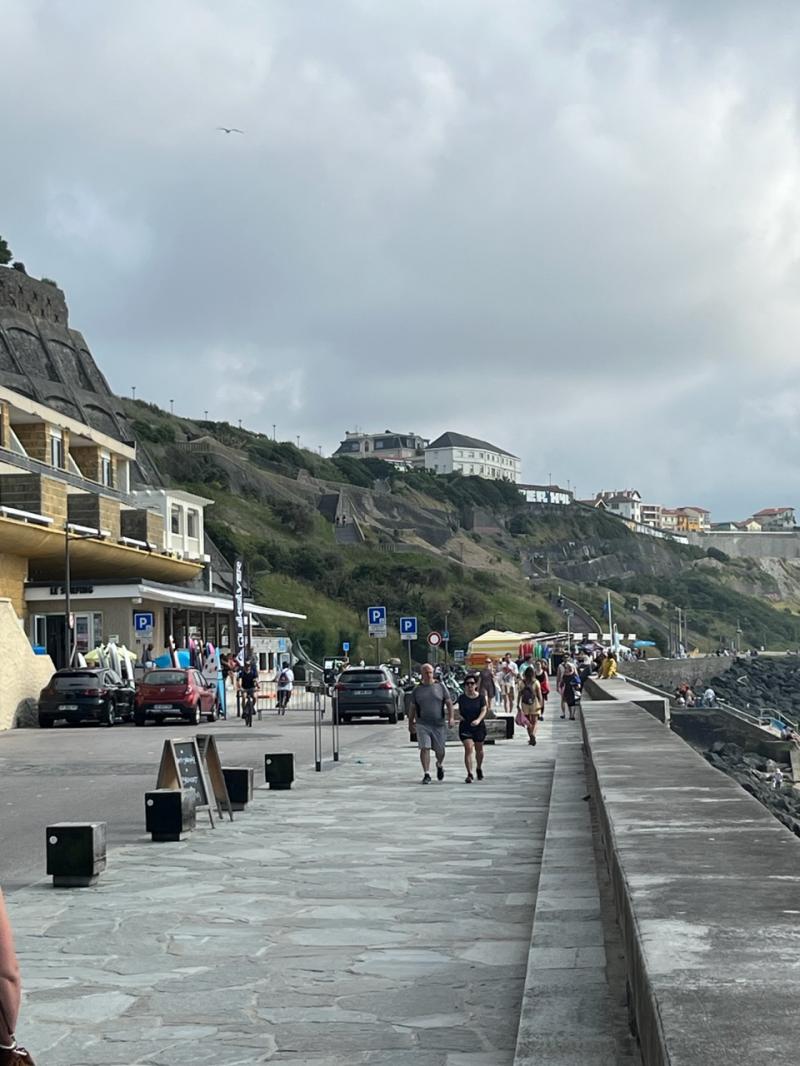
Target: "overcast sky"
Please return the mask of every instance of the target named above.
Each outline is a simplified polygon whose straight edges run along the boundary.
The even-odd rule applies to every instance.
[[[329,452],[348,428],[411,430],[432,437],[447,429],[484,437],[521,456],[525,481],[557,480],[587,494],[601,488],[638,487],[647,500],[708,506],[716,518],[743,516],[766,505],[798,504],[800,173],[798,122],[800,7],[795,0],[591,0],[137,0],[1,0],[0,231],[32,274],[54,277],[67,292],[72,325],[82,331],[114,390],[175,407],[181,414],[227,419]],[[217,132],[220,125],[241,127],[242,135]]]

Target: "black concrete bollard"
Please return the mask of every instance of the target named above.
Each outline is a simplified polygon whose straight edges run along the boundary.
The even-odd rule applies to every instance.
[[[52,875],[54,887],[87,887],[95,884],[100,874],[106,867],[106,822],[83,823],[73,822],[61,822],[46,827],[47,874]]]
[[[293,753],[270,753],[265,755],[265,780],[270,789],[290,789],[294,778],[294,758]]]
[[[154,842],[180,841],[183,834],[194,830],[196,822],[196,792],[192,789],[175,790],[171,789],[159,789],[145,794],[146,831],[150,833]]]
[[[245,809],[246,805],[252,801],[254,789],[254,769],[246,767],[223,767],[222,770],[231,805],[232,811],[241,811]]]

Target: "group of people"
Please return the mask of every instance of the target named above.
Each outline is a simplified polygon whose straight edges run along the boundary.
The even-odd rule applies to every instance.
[[[543,720],[550,691],[550,665],[548,661],[527,656],[517,661],[507,654],[497,661],[488,658],[482,670],[469,672],[463,681],[463,692],[454,699],[448,686],[437,677],[432,664],[424,664],[421,671],[421,682],[414,690],[408,705],[408,725],[412,738],[416,738],[423,772],[422,784],[431,784],[431,752],[435,757],[436,778],[441,782],[445,775],[444,764],[447,729],[454,726],[457,712],[459,737],[463,745],[467,785],[484,779],[485,718],[501,708],[508,714],[514,714],[516,723],[527,730],[529,746],[536,746],[539,722]],[[568,650],[559,663],[555,676],[555,688],[559,695],[561,719],[575,720],[585,680],[595,671],[605,678],[614,677],[617,671],[616,655],[612,649],[594,656],[582,651],[577,657]]]
[[[698,695],[689,683],[685,681],[677,684],[674,695],[674,700],[677,705],[681,707],[697,707],[699,706],[708,708],[716,706],[716,694],[714,690],[710,685],[706,687],[702,694]]]
[[[257,707],[259,683],[259,673],[257,664],[254,658],[248,656],[241,667],[234,656],[230,656],[229,660],[223,665],[224,676],[232,677],[235,688],[243,697],[251,696]],[[289,704],[294,686],[295,677],[290,662],[286,661],[275,669],[276,695],[276,707],[279,715],[285,715]],[[237,715],[241,716],[241,700],[237,700]]]

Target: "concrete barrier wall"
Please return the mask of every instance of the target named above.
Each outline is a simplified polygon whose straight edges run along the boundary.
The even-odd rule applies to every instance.
[[[705,685],[712,677],[721,675],[731,668],[735,661],[732,657],[716,656],[682,658],[680,659],[656,659],[622,663],[619,671],[626,676],[646,683],[672,693],[680,682],[693,683],[699,679]]]
[[[596,803],[605,854],[609,866],[626,953],[630,1004],[641,1045],[644,1066],[697,1066],[733,1062],[746,1066],[763,1062],[765,1054],[773,1061],[795,1061],[797,1037],[797,1004],[800,991],[800,929],[797,922],[797,890],[800,883],[800,841],[733,780],[709,766],[697,753],[643,710],[625,702],[587,703],[582,718],[590,790]]]
[[[670,720],[670,707],[668,699],[639,686],[623,677],[617,677],[609,679],[601,679],[593,676],[587,679],[584,688],[593,699],[599,701],[620,700],[630,702],[645,710],[662,723],[669,724]]]
[[[5,730],[16,726],[37,724],[36,703],[40,691],[48,682],[54,671],[53,663],[49,656],[39,656],[34,653],[9,599],[0,599],[0,730]]]

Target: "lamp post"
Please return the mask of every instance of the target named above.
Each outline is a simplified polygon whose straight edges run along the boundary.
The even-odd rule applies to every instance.
[[[65,540],[64,565],[64,596],[65,602],[64,633],[65,667],[71,666],[73,654],[71,610],[71,576],[70,537],[71,533],[81,539],[101,538],[103,535],[101,530],[90,527],[76,526],[67,519],[64,526]]]

